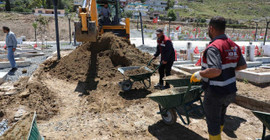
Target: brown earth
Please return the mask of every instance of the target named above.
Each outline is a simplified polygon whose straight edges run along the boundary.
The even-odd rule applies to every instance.
[[[143,67],[141,67],[138,69],[128,70],[123,73],[127,76],[142,74],[148,73],[150,72]]]
[[[7,132],[0,137],[0,140],[16,140],[20,139],[23,140],[27,140],[28,136],[31,126],[33,118],[34,113],[30,113],[26,115],[14,125],[10,128],[7,131]]]
[[[254,70],[247,70],[249,71],[258,73],[269,72],[270,72],[270,69],[264,68],[257,68]]]
[[[197,140],[206,139],[208,136],[205,118],[191,115],[191,124],[187,126],[178,120],[177,123],[171,126],[165,125],[161,120],[161,116],[155,113],[159,111],[157,104],[145,96],[157,91],[152,87],[148,90],[143,88],[143,84],[138,82],[134,84],[132,90],[125,92],[120,90],[118,83],[123,80],[123,75],[116,68],[126,66],[145,66],[152,56],[148,54],[143,53],[123,39],[110,34],[105,34],[99,39],[99,43],[85,44],[79,47],[66,56],[62,56],[61,60],[57,61],[55,57],[48,60],[43,64],[39,68],[28,81],[26,85],[26,90],[17,95],[5,96],[0,96],[1,106],[1,110],[5,110],[5,118],[9,115],[13,116],[12,112],[21,104],[38,111],[38,126],[41,133],[46,139],[53,140],[66,139],[70,140],[81,139],[174,139]],[[225,129],[221,136],[226,140],[235,139],[242,140],[260,138],[262,131],[262,123],[248,110],[233,104],[228,107]],[[158,81],[158,75],[151,76],[152,85]],[[77,95],[80,93],[86,93],[90,95],[80,97]]]
[[[18,92],[22,92],[20,94],[16,94],[11,96],[6,96],[4,95],[0,96],[0,105],[1,103],[0,109],[4,112],[6,116],[8,116],[10,120],[14,121],[14,118],[11,117],[14,115],[14,111],[21,105],[28,107],[30,110],[34,110],[36,111],[38,115],[38,119],[42,119],[47,120],[58,112],[59,105],[60,101],[56,97],[54,92],[49,90],[41,81],[36,80],[36,81],[32,80],[28,80],[29,78],[24,77],[18,82],[14,83],[14,86]]]
[[[17,37],[26,36],[26,40],[29,41],[34,41],[35,38],[34,33],[34,29],[32,25],[32,24],[38,16],[32,15],[34,14],[30,14],[24,15],[26,14],[10,13],[5,13],[1,12],[0,15],[0,27],[5,26],[6,26],[10,27],[11,31],[15,33]],[[54,17],[46,17],[49,19],[49,23],[47,28],[47,32],[43,33],[41,33],[38,29],[37,33],[37,37],[38,41],[41,41],[41,34],[43,34],[43,36],[47,36],[47,40],[50,41],[55,40],[56,36],[55,31],[55,26]],[[58,23],[59,25],[59,38],[62,42],[62,40],[68,41],[69,40],[69,36],[68,21],[67,17],[59,17]],[[0,35],[0,40],[3,41],[5,40],[5,36],[3,32],[1,30]],[[74,30],[74,26],[71,22],[71,27],[72,33]]]
[[[258,86],[251,84],[253,83],[242,82],[238,81],[237,84],[238,91],[237,93],[245,96],[253,98],[257,100],[266,102],[270,103],[270,87],[268,83],[268,85]]]

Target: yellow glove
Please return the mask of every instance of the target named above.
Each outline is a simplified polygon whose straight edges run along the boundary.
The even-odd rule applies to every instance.
[[[190,83],[196,82],[200,82],[202,77],[201,78],[200,71],[198,71],[196,72],[192,75],[190,79]]]

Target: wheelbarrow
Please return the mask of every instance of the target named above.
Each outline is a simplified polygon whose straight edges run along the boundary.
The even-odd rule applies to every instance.
[[[270,135],[266,136],[266,129],[267,127],[270,131],[270,113],[256,111],[252,111],[255,116],[263,123],[263,132],[261,140],[270,140]]]
[[[155,95],[155,93],[148,95],[147,97],[156,102],[159,104],[159,108],[160,112],[157,113],[162,115],[161,116],[165,124],[170,125],[176,123],[177,117],[177,113],[181,120],[185,125],[189,125],[190,123],[190,113],[196,111],[201,108],[202,109],[203,109],[201,97],[201,95],[203,91],[201,87],[200,83],[190,83],[190,79],[188,78],[184,78],[186,79],[178,79],[168,80],[164,79],[165,81],[174,86],[174,88],[160,91],[166,93],[162,95],[162,93],[157,93],[158,96]],[[184,113],[186,117],[186,121],[181,115],[180,111],[181,107],[184,111]],[[194,107],[192,107],[192,103],[199,101],[201,105]],[[196,112],[199,116],[202,116],[203,114],[204,113],[200,114]]]
[[[26,139],[28,140],[44,140],[44,137],[41,136],[38,129],[36,119],[36,112],[33,112],[29,114],[30,115],[25,117],[32,117],[32,121],[31,122],[29,125],[31,125],[28,133],[26,133],[28,134],[22,137],[25,137],[20,139],[28,138]],[[18,132],[14,132],[7,130],[3,135],[3,136],[8,134],[11,135],[16,135],[17,133]],[[12,127],[15,127],[16,123],[15,125]]]
[[[124,77],[124,80],[118,83],[123,91],[129,91],[132,87],[133,83],[138,82],[142,83],[146,89],[150,88],[151,86],[151,77],[156,71],[160,66],[159,64],[154,70],[152,70],[149,68],[148,68],[153,60],[152,58],[148,63],[147,66],[136,66],[122,67],[118,68],[118,71],[121,72]],[[128,71],[137,69],[141,69],[142,68],[149,72],[140,74],[130,75],[126,75],[125,72]]]

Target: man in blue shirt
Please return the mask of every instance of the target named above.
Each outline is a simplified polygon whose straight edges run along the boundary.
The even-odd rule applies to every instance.
[[[111,13],[107,2],[103,5],[105,6],[101,8],[101,12],[100,13],[102,17],[103,15],[103,25],[107,25],[111,24],[111,20],[110,19]]]
[[[10,71],[12,73],[14,73],[17,69],[16,63],[14,57],[14,53],[16,49],[17,45],[17,40],[15,34],[12,32],[11,32],[9,28],[5,26],[3,26],[3,32],[7,34],[6,37],[6,44],[8,51],[8,59],[10,62],[10,64],[12,68]]]

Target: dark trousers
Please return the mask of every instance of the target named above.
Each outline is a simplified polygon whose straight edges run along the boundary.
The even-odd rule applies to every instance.
[[[166,73],[166,77],[167,76],[171,75],[171,68],[173,64],[173,62],[169,62],[166,64],[161,64],[159,68],[159,73],[160,77],[159,82],[160,85],[164,85],[164,83],[163,79]],[[167,84],[166,82],[166,86],[169,86],[168,82]]]
[[[220,134],[220,126],[223,125],[224,125],[225,120],[225,116],[228,105],[234,101],[235,99],[236,93],[232,93],[224,95],[219,96],[218,93],[210,91],[212,90],[206,89],[203,103],[208,129],[209,134],[214,136]]]

